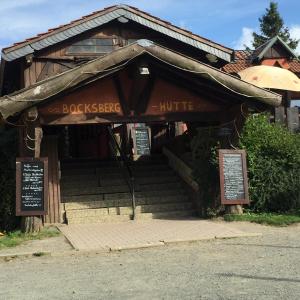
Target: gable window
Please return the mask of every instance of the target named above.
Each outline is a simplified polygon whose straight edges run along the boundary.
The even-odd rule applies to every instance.
[[[136,42],[138,39],[128,39],[127,42],[128,45]]]
[[[90,38],[88,39],[82,40],[75,43],[68,47],[66,53],[69,54],[103,54],[108,53],[114,50],[114,43],[112,38]]]

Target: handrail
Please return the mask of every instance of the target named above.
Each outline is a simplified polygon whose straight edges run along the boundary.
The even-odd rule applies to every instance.
[[[125,166],[127,173],[128,173],[130,182],[129,183],[125,177],[125,180],[128,185],[131,194],[132,202],[132,218],[134,221],[135,217],[135,209],[136,205],[135,200],[135,179],[132,171],[127,157],[122,150],[117,141],[113,133],[113,132],[110,126],[107,127],[110,138],[113,143],[112,148],[114,145],[113,153],[115,158],[118,163],[120,162],[118,159],[116,154],[114,150],[115,148],[119,152],[122,163],[123,161],[123,166]],[[120,168],[125,169],[123,168],[122,168],[121,164],[119,164]]]

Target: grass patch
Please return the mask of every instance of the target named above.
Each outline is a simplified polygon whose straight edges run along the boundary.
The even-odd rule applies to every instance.
[[[4,235],[5,236],[0,236],[0,250],[5,248],[14,247],[15,247],[21,244],[26,241],[33,240],[39,240],[47,238],[54,237],[60,235],[60,231],[55,227],[47,227],[49,228],[44,228],[41,232],[35,233],[26,234],[21,232],[22,231],[16,231],[10,232]]]
[[[33,253],[33,256],[37,257],[41,257],[47,255],[47,253],[43,252],[37,252]]]
[[[274,226],[286,226],[290,225],[294,223],[300,223],[300,211],[296,212],[279,214],[277,213],[255,213],[249,212],[242,215],[234,215],[230,214],[224,215],[224,220],[229,222],[234,221],[245,221]]]

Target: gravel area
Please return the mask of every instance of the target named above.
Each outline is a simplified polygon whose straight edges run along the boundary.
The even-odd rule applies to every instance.
[[[0,258],[1,256],[10,255],[20,255],[28,253],[32,253],[33,249],[35,253],[42,252],[46,252],[44,253],[53,252],[58,252],[69,251],[73,249],[73,248],[67,240],[63,235],[55,237],[47,238],[40,240],[31,240],[27,241],[16,247],[9,248],[5,248],[1,250],[0,251]],[[1,269],[0,272],[1,274]]]
[[[137,250],[130,250],[119,252],[50,257],[46,256],[26,259],[15,259],[8,262],[0,261],[0,299],[295,299],[299,300],[300,290],[300,224],[283,228],[277,228],[237,222],[230,225],[245,231],[254,231],[263,233],[262,237],[254,237],[205,241],[188,244],[181,244]]]

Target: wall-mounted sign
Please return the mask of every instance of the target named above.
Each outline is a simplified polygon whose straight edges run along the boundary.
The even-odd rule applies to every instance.
[[[221,203],[226,205],[239,204],[248,204],[249,202],[248,188],[247,171],[246,158],[246,154],[245,150],[232,150],[220,149],[219,152],[219,161],[220,179],[221,199]]]
[[[137,128],[133,128],[133,132],[134,150],[134,154],[137,155],[149,155],[151,154],[150,145],[150,129],[147,127],[135,127]]]
[[[98,114],[113,114],[122,115],[122,111],[121,106],[118,95],[112,82],[113,81],[105,79],[107,80],[99,81],[95,82],[78,90],[74,91],[67,95],[62,96],[59,98],[39,107],[39,112],[42,116],[53,115],[75,115]]]
[[[48,158],[17,158],[16,161],[16,216],[32,216],[45,215],[47,214],[48,186]]]
[[[220,106],[200,95],[198,95],[185,88],[170,83],[164,80],[158,79],[155,84],[153,88],[146,112],[146,114],[153,115],[162,115],[175,113],[210,112],[220,111]]]

